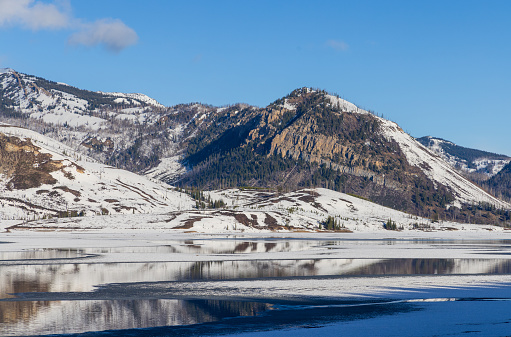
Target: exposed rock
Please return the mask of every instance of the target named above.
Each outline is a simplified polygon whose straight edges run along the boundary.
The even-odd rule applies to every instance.
[[[29,139],[25,140],[15,137],[10,137],[0,133],[0,173],[9,179],[7,186],[10,189],[25,189],[38,187],[44,184],[54,184],[58,181],[49,174],[58,170],[63,166],[61,162],[52,160],[50,154],[39,152],[40,148],[32,144]]]

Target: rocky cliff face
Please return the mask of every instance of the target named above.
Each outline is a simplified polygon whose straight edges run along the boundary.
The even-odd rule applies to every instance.
[[[476,202],[490,203],[504,207],[508,205],[489,195],[460,175],[439,157],[429,151],[393,123],[359,109],[345,101],[320,91],[303,88],[263,109],[248,107],[234,112],[222,111],[214,125],[219,128],[207,128],[192,139],[185,159],[191,169],[180,182],[185,185],[194,185],[209,188],[245,185],[286,189],[315,186],[319,186],[360,195],[387,206],[420,214],[444,213],[448,204],[460,206],[465,203]]]
[[[25,140],[15,137],[0,134],[0,173],[8,180],[7,184],[7,188],[11,189],[26,189],[40,186],[44,184],[54,184],[58,181],[49,174],[60,169],[64,166],[60,161],[55,161],[51,159],[51,155],[47,153],[40,153],[40,148],[32,144],[29,139]]]

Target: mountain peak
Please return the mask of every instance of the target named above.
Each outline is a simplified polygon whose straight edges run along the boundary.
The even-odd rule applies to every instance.
[[[9,68],[0,68],[0,75],[6,73],[11,73],[16,72],[13,69]]]
[[[313,98],[318,101],[318,104],[323,103],[332,107],[340,112],[347,112],[363,114],[369,114],[369,112],[358,107],[357,105],[342,98],[337,94],[327,92],[327,91],[310,87],[302,87],[292,91],[292,92],[270,104],[270,107],[278,107],[290,110],[296,110],[296,109],[300,103],[304,102],[308,99]]]

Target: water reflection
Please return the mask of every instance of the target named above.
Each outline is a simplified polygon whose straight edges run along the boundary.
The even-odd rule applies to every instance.
[[[150,300],[123,300],[53,301],[11,302],[0,302],[0,336],[16,336],[25,335],[29,332],[34,335],[76,333],[91,331],[185,325],[218,321],[229,317],[252,316],[270,309],[272,305],[264,303],[210,300],[179,300],[154,299]]]
[[[434,274],[511,274],[511,260],[501,259],[339,259],[318,259],[316,260],[260,260],[236,261],[167,262],[83,264],[0,265],[0,298],[9,298],[14,294],[33,292],[89,292],[94,290],[96,286],[113,283],[154,282],[194,280],[220,280],[299,277],[344,276],[413,275]]]
[[[166,281],[199,280],[252,279],[259,278],[331,275],[342,274],[366,265],[375,263],[380,260],[358,259],[334,259],[330,260],[265,260],[231,261],[170,262],[121,263],[71,264],[9,265],[0,266],[0,298],[10,297],[7,294],[29,292],[82,292],[93,291],[95,286],[112,283],[133,282],[148,282]]]
[[[440,245],[447,248],[493,249],[498,252],[504,252],[510,248],[509,241],[385,240],[284,240],[280,239],[248,240],[214,240],[161,241],[152,246],[132,247],[65,249],[42,249],[13,252],[0,252],[0,300],[0,335],[26,335],[28,330],[32,334],[67,333],[113,329],[120,329],[191,324],[217,321],[227,317],[252,316],[272,308],[269,304],[245,302],[203,300],[199,301],[162,299],[63,301],[22,301],[29,298],[28,293],[43,293],[38,299],[49,299],[44,293],[91,293],[99,286],[116,283],[159,282],[194,280],[221,280],[308,277],[340,277],[394,275],[455,274],[511,274],[511,260],[501,259],[323,259],[169,262],[101,263],[101,259],[88,259],[101,254],[118,255],[118,260],[129,261],[130,254],[162,254],[165,260],[172,260],[172,254],[219,255],[263,253],[272,252],[295,252],[322,249],[344,249],[348,245],[396,245],[403,244]],[[106,299],[117,298],[109,294]]]
[[[159,260],[163,259],[173,260],[179,254],[191,254],[195,256],[206,255],[230,255],[268,253],[276,253],[297,252],[317,250],[340,250],[350,247],[361,245],[421,245],[425,248],[438,247],[445,249],[465,249],[480,250],[485,249],[503,253],[507,251],[511,253],[511,240],[488,240],[484,241],[464,240],[424,240],[420,239],[406,240],[389,239],[379,240],[320,240],[298,239],[254,239],[250,240],[226,239],[198,239],[194,240],[154,242],[152,245],[144,246],[115,247],[103,248],[59,249],[52,248],[17,251],[8,251],[0,252],[0,265],[12,263],[37,263],[48,260],[57,260],[82,259],[103,255],[121,256],[123,254],[140,254],[157,256]]]
[[[318,249],[344,249],[349,246],[378,245],[420,245],[425,247],[430,246],[438,246],[445,249],[456,248],[492,248],[502,250],[511,249],[511,240],[456,240],[434,239],[385,239],[371,240],[349,239],[336,240],[326,239],[321,240],[299,239],[266,239],[238,240],[240,239],[203,239],[179,241],[171,241],[159,242],[157,246],[143,247],[120,247],[104,249],[87,249],[84,251],[91,254],[122,253],[143,253],[166,254],[178,253],[187,254],[205,255],[218,254],[243,254],[266,253],[296,252],[313,250]]]
[[[214,240],[186,240],[184,241],[173,241],[151,246],[140,246],[97,248],[67,249],[58,249],[52,248],[17,251],[4,251],[0,252],[0,265],[4,264],[20,262],[26,264],[35,261],[53,260],[80,259],[87,258],[103,254],[151,254],[163,256],[167,255],[171,259],[173,254],[216,255],[249,254],[258,253],[302,251],[319,247],[340,244],[330,241],[305,240],[279,241]]]
[[[242,254],[287,252],[308,250],[324,246],[336,245],[341,246],[341,242],[317,240],[238,240],[234,239],[208,240],[203,239],[199,240],[169,241],[158,244],[160,245],[143,247],[126,247],[104,248],[98,249],[90,248],[86,250],[87,253],[98,254],[146,253],[161,254],[194,254],[198,255],[225,254]]]
[[[47,260],[53,262],[56,260],[62,260],[84,258],[92,257],[97,255],[90,253],[86,253],[84,249],[64,249],[46,248],[44,249],[35,249],[19,251],[6,251],[0,252],[0,264],[6,264],[9,262],[21,262],[25,264],[32,262],[39,262]]]

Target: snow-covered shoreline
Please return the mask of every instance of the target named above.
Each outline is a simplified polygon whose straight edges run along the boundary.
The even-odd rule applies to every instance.
[[[144,263],[254,261],[294,261],[312,260],[323,261],[339,261],[338,263],[330,262],[316,264],[315,268],[340,268],[339,272],[345,269],[342,265],[352,266],[355,260],[379,261],[387,259],[449,259],[478,260],[479,262],[455,267],[462,273],[484,273],[492,267],[492,261],[502,261],[511,259],[511,232],[455,232],[451,231],[437,232],[424,232],[410,231],[390,233],[386,231],[367,233],[308,233],[300,232],[278,233],[235,233],[227,234],[190,233],[183,230],[178,231],[160,230],[79,230],[57,231],[17,230],[0,235],[0,254],[17,254],[21,252],[63,250],[78,251],[87,258],[49,261],[48,263],[59,264],[77,263],[84,264],[107,263]],[[28,260],[16,263],[35,264]]]

